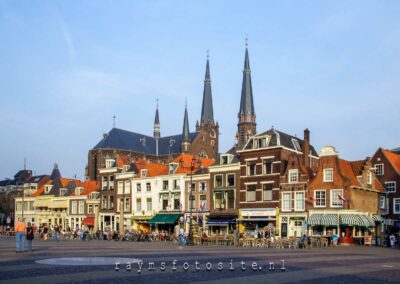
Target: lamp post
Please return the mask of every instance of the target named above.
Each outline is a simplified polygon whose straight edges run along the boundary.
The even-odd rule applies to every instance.
[[[194,197],[193,194],[193,185],[192,187],[193,172],[196,167],[196,165],[199,169],[201,165],[201,160],[197,159],[193,156],[191,160],[190,166],[185,166],[182,157],[178,164],[184,169],[190,170],[190,188],[189,199],[189,203],[190,209],[189,207],[190,212],[189,231],[188,240],[187,244],[189,245],[193,245],[193,240],[192,217],[193,211],[192,213]]]

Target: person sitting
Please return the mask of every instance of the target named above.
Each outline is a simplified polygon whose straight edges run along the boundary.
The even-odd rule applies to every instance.
[[[337,246],[339,238],[335,233],[332,237],[332,244],[333,246]]]

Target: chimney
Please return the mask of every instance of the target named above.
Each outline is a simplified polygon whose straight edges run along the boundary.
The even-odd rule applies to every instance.
[[[303,163],[304,165],[309,167],[311,166],[310,163],[309,155],[310,149],[310,132],[307,127],[304,131],[304,138],[302,147],[303,149]]]

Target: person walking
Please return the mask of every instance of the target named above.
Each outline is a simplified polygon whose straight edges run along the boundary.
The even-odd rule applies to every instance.
[[[19,218],[19,222],[17,224],[15,229],[16,235],[16,251],[17,253],[24,252],[24,243],[26,231],[26,226],[24,220],[24,218]]]
[[[58,242],[60,239],[60,228],[57,223],[55,223],[54,228],[55,236],[55,240]]]
[[[32,250],[32,242],[34,238],[34,228],[32,227],[30,222],[28,222],[28,225],[26,231],[26,237],[28,245],[28,252],[31,252]]]
[[[43,229],[43,240],[47,240],[48,230],[47,224],[44,224]]]

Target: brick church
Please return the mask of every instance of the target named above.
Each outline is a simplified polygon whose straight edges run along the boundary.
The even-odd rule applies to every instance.
[[[111,159],[115,159],[117,155],[125,155],[134,160],[138,158],[160,163],[167,163],[182,153],[190,153],[212,159],[216,159],[218,154],[219,130],[218,122],[214,121],[209,60],[207,55],[202,107],[200,122],[197,120],[195,132],[190,132],[187,106],[185,106],[182,132],[179,134],[162,137],[160,129],[160,118],[157,104],[155,115],[153,136],[151,136],[113,127],[108,134],[104,134],[102,140],[88,152],[88,163],[86,171],[86,178],[92,180],[98,179],[97,170],[105,167],[106,160]]]

